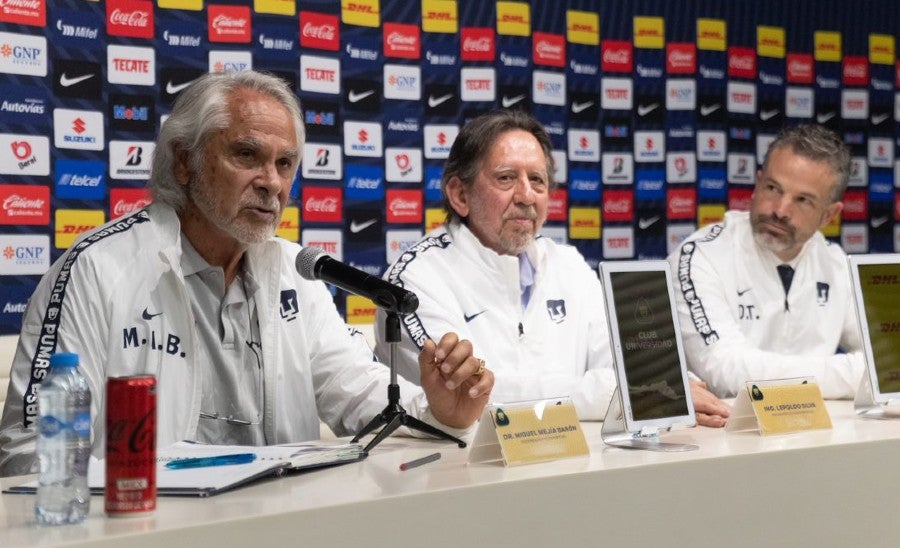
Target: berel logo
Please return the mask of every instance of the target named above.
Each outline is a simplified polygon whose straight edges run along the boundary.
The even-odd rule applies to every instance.
[[[0,23],[10,23],[28,25],[42,27],[46,26],[46,0],[6,0],[0,2]]]
[[[119,36],[148,39],[153,38],[154,29],[153,18],[153,2],[141,0],[107,0],[106,4],[107,34],[111,36]]]
[[[300,55],[300,73],[301,79],[300,84],[301,90],[308,91],[331,94],[340,94],[340,64],[339,60],[327,57],[308,55]]]
[[[135,180],[145,180],[149,178],[153,155],[155,148],[155,143],[151,141],[109,141],[109,165],[110,177],[114,179]]]
[[[119,84],[151,86],[155,85],[155,52],[154,48],[113,45],[109,45],[107,49],[107,79],[109,83]]]
[[[421,224],[423,221],[423,199],[421,190],[410,190],[388,189],[386,192],[386,209],[387,213],[386,218],[388,223],[416,223]]]
[[[421,56],[420,26],[416,25],[393,23],[383,23],[383,45],[384,55],[388,57],[412,59],[419,59]]]
[[[44,176],[49,175],[50,170],[49,153],[49,139],[45,136],[9,134],[0,133],[0,174],[23,175],[35,175]]]
[[[385,165],[386,181],[391,182],[412,183],[417,182],[421,182],[423,177],[423,169],[422,150],[418,148],[405,148],[389,147],[385,149]]]
[[[112,188],[109,193],[110,197],[109,201],[110,205],[110,220],[133,213],[149,205],[152,201],[149,192],[144,188],[137,189],[131,188]]]
[[[633,191],[629,190],[612,189],[604,191],[602,203],[603,209],[603,219],[612,222],[629,222],[633,220],[634,216],[634,196]]]
[[[463,61],[484,61],[491,62],[495,60],[495,47],[496,40],[494,29],[489,27],[462,27],[461,32],[460,43],[461,57]]]
[[[533,32],[532,43],[534,64],[539,65],[561,67],[565,67],[566,55],[565,39],[563,35],[541,32]]]
[[[232,6],[209,4],[207,8],[208,30],[209,41],[221,43],[251,43],[251,11],[249,6]]]
[[[668,74],[694,74],[696,71],[697,58],[696,45],[692,43],[680,43],[672,42],[667,44],[666,57],[666,69]]]
[[[50,190],[47,186],[39,185],[22,185],[0,184],[0,225],[48,225],[50,220]]]
[[[342,222],[343,207],[341,188],[304,186],[302,194],[302,201],[303,205],[302,214],[302,220],[310,222]]]
[[[300,29],[300,43],[302,47],[332,51],[338,51],[340,47],[339,16],[309,11],[300,11],[299,19]]]
[[[601,68],[603,72],[608,72],[631,73],[633,69],[633,45],[631,41],[621,40],[603,40],[601,43],[602,56],[601,63]]]

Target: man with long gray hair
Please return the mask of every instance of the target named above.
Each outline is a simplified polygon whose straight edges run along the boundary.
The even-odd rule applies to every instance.
[[[843,207],[841,200],[849,178],[851,153],[836,134],[818,125],[800,125],[783,130],[770,145],[762,168],[758,171],[749,212],[728,211],[723,222],[707,226],[687,238],[668,258],[676,275],[677,305],[689,369],[707,383],[710,389],[720,397],[734,397],[746,381],[815,376],[825,398],[853,397],[863,372],[861,346],[855,321],[846,254],[818,231],[836,219]]]
[[[77,352],[94,396],[92,406],[93,452],[100,457],[104,446],[104,389],[107,377],[151,374],[158,379],[157,443],[162,447],[184,439],[223,444],[262,445],[317,439],[320,418],[339,435],[361,430],[383,407],[389,373],[374,361],[367,346],[354,341],[335,309],[330,294],[322,283],[302,279],[294,267],[300,246],[274,236],[300,163],[304,132],[299,103],[286,84],[274,77],[249,71],[203,75],[181,94],[160,132],[149,186],[154,204],[82,235],[43,277],[26,310],[0,429],[0,475],[25,474],[33,471],[36,410],[33,399],[46,372],[49,355],[58,352]],[[422,389],[399,379],[407,411],[441,429],[466,429],[478,419],[488,399],[494,376],[471,355],[471,344],[450,333],[436,344],[428,340],[420,354]]]

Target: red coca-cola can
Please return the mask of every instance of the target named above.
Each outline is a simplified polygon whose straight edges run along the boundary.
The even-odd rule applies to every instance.
[[[137,516],[155,511],[157,493],[156,480],[156,378],[148,375],[111,378],[107,379],[106,402],[106,444],[105,510],[108,516]]]

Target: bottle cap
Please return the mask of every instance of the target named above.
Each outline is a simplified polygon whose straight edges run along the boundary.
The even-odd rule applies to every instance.
[[[51,354],[50,363],[51,367],[77,367],[79,363],[78,360],[78,354],[74,353],[57,353],[52,355]]]

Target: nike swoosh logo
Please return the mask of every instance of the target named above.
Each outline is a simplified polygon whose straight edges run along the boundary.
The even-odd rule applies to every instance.
[[[361,223],[357,223],[355,220],[351,221],[350,228],[351,233],[357,233],[371,226],[377,222],[377,219],[371,219]]]
[[[63,87],[69,87],[94,77],[94,74],[88,74],[71,78],[66,75],[68,74],[64,73],[60,76],[59,84]]]
[[[151,320],[155,317],[160,315],[163,313],[159,313],[153,314],[149,313],[148,307],[143,310],[142,315],[141,315],[144,320]]]
[[[376,92],[373,90],[368,90],[358,94],[355,90],[351,90],[348,94],[348,102],[355,103],[364,99],[374,94]]]
[[[747,288],[749,289],[741,290],[743,291],[739,290],[738,289],[737,294],[739,297],[744,295],[746,293],[752,289],[753,288]]]
[[[817,115],[817,122],[821,124],[822,124],[830,120],[836,116],[836,112],[830,112],[826,113]]]
[[[712,105],[701,105],[700,110],[700,114],[704,117],[709,115],[719,109],[722,106],[719,104],[714,104]]]
[[[594,105],[594,101],[588,101],[584,103],[572,103],[571,110],[573,114],[578,114],[589,108]]]
[[[888,221],[888,217],[877,217],[879,218],[874,218],[872,219],[870,225],[871,223],[872,228],[878,228],[883,225]]]
[[[522,100],[527,96],[523,94],[512,97],[508,97],[504,96],[501,101],[504,108],[507,108],[514,105]]]
[[[777,110],[772,110],[770,111],[761,111],[760,114],[760,119],[763,121],[767,121],[777,115],[779,111]]]
[[[428,107],[432,108],[436,107],[449,100],[453,97],[453,94],[447,94],[436,98],[430,95],[428,101]]]
[[[194,80],[186,82],[179,84],[174,84],[170,81],[167,82],[166,88],[166,92],[170,95],[174,95],[178,93],[189,86]]]
[[[654,103],[649,105],[639,105],[637,111],[639,117],[643,117],[659,107],[659,103]]]
[[[659,220],[662,217],[658,215],[647,219],[641,218],[638,223],[640,230],[644,230],[651,226]]]
[[[478,316],[486,312],[486,309],[471,315],[468,315],[464,314],[464,319],[466,323],[468,323]]]
[[[885,114],[873,115],[871,117],[871,123],[874,125],[878,125],[885,121],[890,115],[891,114],[883,113]]]

